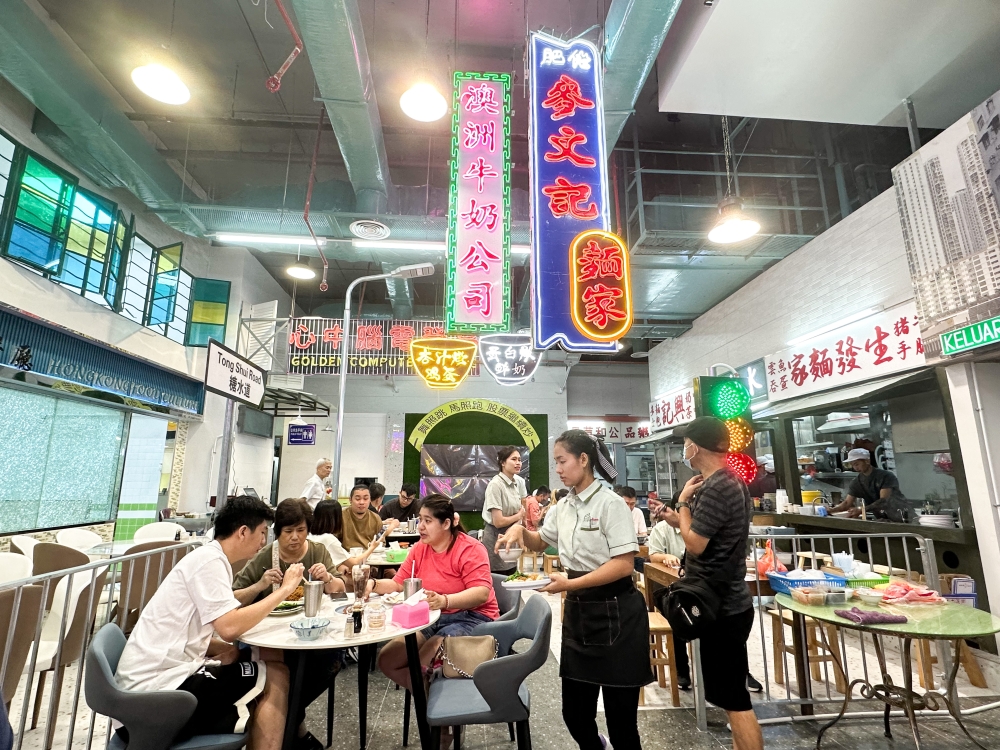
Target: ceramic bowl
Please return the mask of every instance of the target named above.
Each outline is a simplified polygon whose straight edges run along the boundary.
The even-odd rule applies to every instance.
[[[497,554],[503,562],[517,562],[520,558],[523,552],[522,548],[517,547],[513,547],[507,550],[501,548]]]
[[[313,641],[318,639],[326,630],[330,624],[330,620],[326,618],[318,618],[303,618],[290,624],[291,628],[301,640],[308,641]]]

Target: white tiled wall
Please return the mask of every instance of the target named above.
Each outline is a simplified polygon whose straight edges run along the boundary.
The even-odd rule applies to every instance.
[[[120,504],[147,503],[156,503],[166,440],[167,420],[138,414],[132,414],[122,479],[120,498]]]
[[[696,320],[692,329],[679,338],[666,341],[649,351],[650,397],[656,396],[707,372],[707,367],[720,362],[736,367],[784,348],[787,341],[829,324],[858,311],[878,305],[888,308],[914,298],[893,190],[888,190],[771,268]]]

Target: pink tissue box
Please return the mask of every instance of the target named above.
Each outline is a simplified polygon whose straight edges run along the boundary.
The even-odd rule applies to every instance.
[[[418,627],[429,624],[429,606],[424,599],[413,604],[402,603],[395,606],[392,611],[392,622],[405,629],[409,629]]]

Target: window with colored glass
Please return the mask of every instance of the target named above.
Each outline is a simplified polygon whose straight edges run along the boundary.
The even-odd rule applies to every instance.
[[[141,235],[133,234],[131,248],[129,253],[121,298],[120,313],[125,317],[141,325],[145,324],[148,298],[156,251]]]
[[[180,344],[184,344],[189,321],[193,277],[186,271],[180,268],[177,283],[173,318],[169,323],[157,324],[149,324],[149,328]]]
[[[74,197],[71,219],[61,270],[52,280],[79,291],[90,300],[107,306],[103,293],[106,283],[110,265],[109,249],[115,221],[116,205],[94,194],[79,188]]]
[[[151,286],[149,303],[147,313],[146,325],[155,326],[169,323],[173,320],[183,247],[182,242],[156,249],[155,264]]]
[[[19,146],[0,132],[0,214],[1,216],[8,185],[9,179],[13,169],[16,151]]]
[[[130,247],[134,221],[134,216],[128,221],[123,212],[117,211],[117,219],[111,239],[107,272],[103,292],[103,297],[108,306],[117,311],[119,307],[119,295],[124,264]]]
[[[12,191],[8,191],[11,205],[6,208],[9,215],[2,249],[6,255],[46,273],[59,274],[69,230],[77,184],[76,178],[37,156],[16,148],[11,177],[16,183]]]
[[[186,345],[206,347],[210,338],[221,342],[225,340],[226,324],[230,291],[230,282],[215,279],[195,278],[192,285],[190,322],[187,332]]]

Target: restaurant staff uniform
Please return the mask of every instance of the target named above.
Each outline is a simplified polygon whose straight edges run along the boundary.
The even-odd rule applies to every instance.
[[[867,511],[873,513],[876,519],[887,520],[897,522],[905,522],[908,509],[908,502],[899,487],[898,479],[892,472],[874,467],[868,476],[860,473],[856,476],[848,488],[848,494],[858,499],[864,499]],[[881,491],[888,488],[892,491],[889,497],[885,499],[880,498]]]
[[[618,750],[637,750],[640,746],[635,720],[640,688],[653,680],[649,657],[649,632],[646,605],[629,575],[605,585],[567,592],[563,617],[560,668],[564,720],[571,735],[582,748],[595,746],[597,697],[602,690],[611,743]],[[630,509],[621,497],[596,480],[579,494],[573,490],[547,514],[539,534],[546,544],[557,547],[560,560],[569,578],[575,579],[595,570],[616,556],[639,551]]]
[[[508,573],[516,569],[517,562],[506,562],[499,557],[494,550],[498,537],[511,527],[496,528],[493,523],[491,510],[498,509],[504,517],[513,516],[522,509],[521,499],[528,494],[524,480],[517,474],[510,480],[502,471],[490,480],[485,491],[485,502],[482,516],[484,520],[483,541],[489,555],[491,571],[497,573]]]
[[[142,613],[123,650],[115,676],[117,683],[127,691],[183,690],[193,694],[198,702],[193,714],[173,742],[181,742],[197,734],[242,733],[246,730],[253,702],[264,689],[266,670],[265,662],[242,658],[232,664],[221,665],[207,657],[216,619],[241,606],[232,589],[233,571],[220,543],[213,541],[184,556],[166,576]]]
[[[302,491],[300,496],[306,499],[311,509],[315,510],[316,505],[322,500],[327,499],[325,480],[314,474],[308,481]]]

